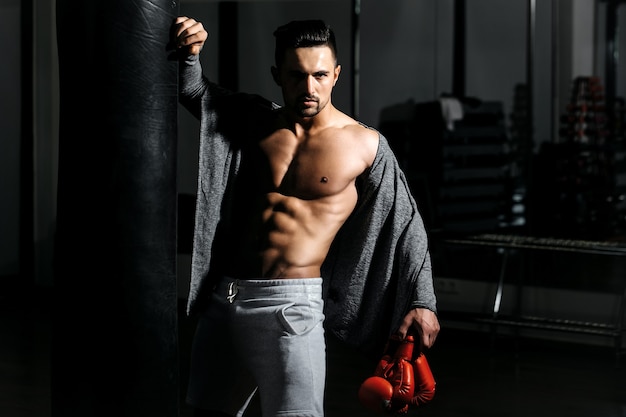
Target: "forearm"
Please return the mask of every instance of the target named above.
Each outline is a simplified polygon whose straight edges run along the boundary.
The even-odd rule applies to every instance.
[[[411,308],[425,308],[437,313],[436,300],[432,272],[430,256],[429,252],[427,252],[422,266],[419,271],[415,288],[415,293],[413,297],[413,301],[411,304]]]
[[[203,76],[202,67],[199,59],[199,55],[189,55],[189,56],[179,58],[179,100],[192,114],[198,118],[200,117],[200,104],[202,97],[206,92],[209,86],[208,80]]]

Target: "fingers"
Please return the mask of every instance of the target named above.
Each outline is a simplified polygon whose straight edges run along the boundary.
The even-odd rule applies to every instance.
[[[419,341],[421,349],[433,347],[440,329],[440,325],[437,317],[435,313],[427,309],[417,308],[412,310],[405,316],[403,321],[396,333],[404,339],[411,329],[414,329],[414,333],[416,334],[416,339]]]
[[[172,30],[172,40],[177,48],[186,49],[188,53],[195,55],[199,54],[208,36],[207,32],[204,28],[201,22],[199,22],[194,19],[183,16],[180,16],[175,19]]]
[[[413,323],[413,316],[409,313],[403,320],[402,324],[401,324],[396,333],[399,336],[403,339],[406,338],[407,335]]]
[[[421,329],[422,343],[425,348],[429,348],[433,346],[440,330],[440,325],[436,315],[432,311],[428,310],[425,314],[421,322]]]
[[[188,17],[184,16],[178,16],[175,20],[175,24],[177,25],[189,19]]]
[[[427,349],[432,347],[434,345],[437,335],[438,332],[430,331],[422,331],[421,334],[421,343],[422,347]]]

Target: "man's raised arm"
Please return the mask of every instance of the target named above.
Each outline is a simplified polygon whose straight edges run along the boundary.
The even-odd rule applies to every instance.
[[[183,105],[193,114],[198,118],[200,117],[200,99],[208,87],[208,82],[203,76],[202,69],[199,59],[199,55],[208,37],[208,33],[204,28],[202,23],[188,17],[182,16],[176,18],[171,29],[171,43],[176,50],[179,61],[179,78],[180,100]]]

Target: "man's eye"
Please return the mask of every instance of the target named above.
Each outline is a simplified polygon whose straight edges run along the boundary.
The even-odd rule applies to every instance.
[[[296,79],[302,79],[306,78],[306,74],[305,74],[298,72],[290,72],[289,75],[291,78]]]

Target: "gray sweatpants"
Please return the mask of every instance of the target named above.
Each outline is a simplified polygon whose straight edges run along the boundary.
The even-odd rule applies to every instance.
[[[323,417],[323,404],[326,370],[326,351],[323,324],[322,278],[305,279],[241,280],[223,279],[213,294],[208,308],[199,321],[192,348],[190,379],[187,401],[196,408],[221,411],[231,415],[241,416],[258,387],[263,417],[283,416],[314,417]]]

